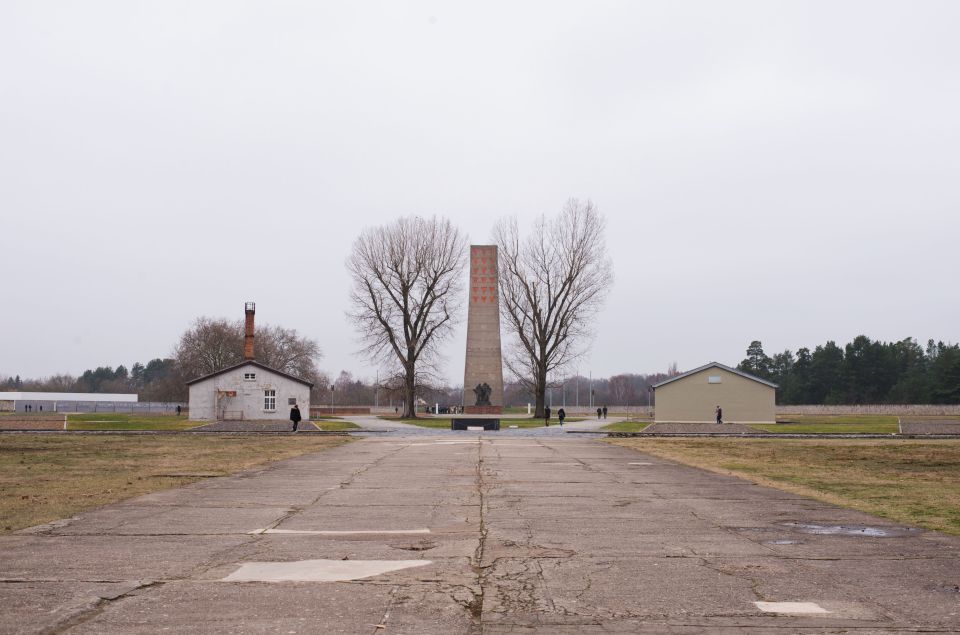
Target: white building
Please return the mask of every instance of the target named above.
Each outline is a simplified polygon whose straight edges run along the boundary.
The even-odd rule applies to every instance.
[[[189,389],[189,413],[191,420],[287,420],[294,404],[298,405],[304,419],[309,419],[311,383],[271,368],[254,360],[246,360],[238,364],[187,382]]]
[[[89,405],[95,404],[138,403],[138,395],[125,393],[64,393],[20,391],[11,391],[7,392],[0,392],[0,410],[11,410],[24,413],[29,405],[32,412],[38,412],[47,411],[56,412],[65,408],[69,410],[76,408],[78,404]]]
[[[297,405],[304,420],[310,419],[310,392],[312,383],[259,363],[254,358],[254,303],[248,302],[245,307],[246,320],[245,327],[244,360],[238,364],[186,382],[189,389],[189,414],[191,420],[288,420],[292,406]]]

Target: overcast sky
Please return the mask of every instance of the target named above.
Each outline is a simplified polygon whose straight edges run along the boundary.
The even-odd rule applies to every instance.
[[[616,282],[597,323],[595,342],[579,370],[597,376],[691,368],[713,360],[735,365],[751,340],[760,339],[768,353],[867,335],[875,339],[960,339],[960,115],[960,3],[919,1],[593,2],[133,2],[6,0],[0,4],[0,375],[43,376],[168,356],[180,334],[200,315],[241,319],[245,300],[257,301],[257,321],[283,325],[316,339],[325,351],[320,367],[373,378],[345,315],[349,285],[343,261],[360,230],[409,214],[447,216],[477,243],[489,243],[492,220],[512,214],[526,227],[540,214],[556,214],[568,197],[591,198],[605,215]],[[462,383],[465,324],[448,343],[447,377]]]

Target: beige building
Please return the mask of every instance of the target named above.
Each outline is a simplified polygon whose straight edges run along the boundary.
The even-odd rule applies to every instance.
[[[775,391],[778,385],[716,362],[708,364],[671,378],[653,386],[655,393],[655,422],[715,423],[715,408],[721,406],[724,423],[775,423]]]

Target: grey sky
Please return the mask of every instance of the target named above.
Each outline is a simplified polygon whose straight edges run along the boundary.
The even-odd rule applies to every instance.
[[[953,2],[381,2],[6,2],[0,3],[0,262],[4,291],[0,320],[0,375],[39,376],[167,356],[180,333],[199,315],[241,318],[244,300],[257,301],[258,320],[288,326],[317,339],[326,353],[321,368],[372,377],[374,371],[353,353],[357,346],[345,313],[349,288],[343,260],[360,229],[411,213],[448,216],[477,243],[487,243],[494,218],[516,214],[526,226],[535,215],[556,213],[568,197],[591,198],[606,215],[616,280],[582,373],[654,372],[676,361],[682,370],[713,360],[736,364],[750,340],[761,339],[768,353],[854,337],[959,339],[960,133],[960,4]],[[449,344],[447,376],[462,382],[464,327]]]

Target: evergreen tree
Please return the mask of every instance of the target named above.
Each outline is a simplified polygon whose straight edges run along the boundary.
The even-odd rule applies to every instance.
[[[737,368],[742,371],[763,379],[769,379],[771,359],[764,353],[761,341],[752,341],[746,351],[747,357],[738,364]]]
[[[936,356],[932,363],[930,371],[930,388],[931,402],[942,404],[951,404],[960,403],[960,345],[945,345],[942,341],[937,344]]]
[[[812,398],[811,375],[812,360],[810,350],[806,348],[800,348],[797,352],[796,359],[791,369],[782,380],[782,403],[789,404],[804,404],[815,403]]]
[[[825,345],[817,346],[811,356],[811,393],[812,403],[819,404],[837,404],[844,403],[846,391],[843,372],[843,358],[844,352],[832,341],[828,341]]]

